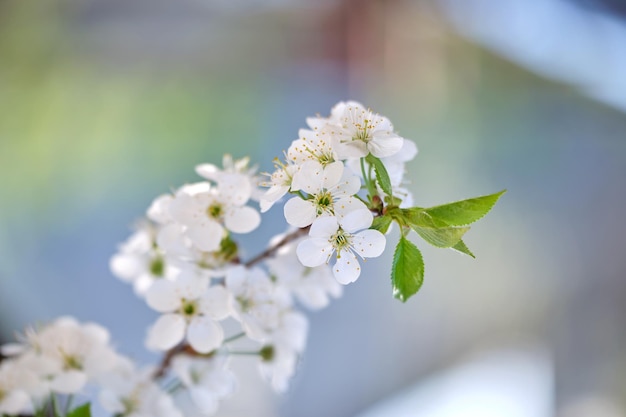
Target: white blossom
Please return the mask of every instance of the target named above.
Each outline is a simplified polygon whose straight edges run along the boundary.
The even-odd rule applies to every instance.
[[[313,267],[304,266],[298,259],[295,253],[298,242],[297,241],[280,248],[274,257],[267,260],[266,262],[273,277],[275,277],[277,284],[285,288],[299,300],[302,304],[311,309],[320,309],[326,307],[330,301],[330,297],[337,298],[341,296],[343,287],[335,279],[329,266],[325,264],[319,266]]]
[[[291,309],[291,300],[288,293],[285,289],[276,286],[265,271],[259,268],[248,269],[243,266],[237,266],[228,271],[225,278],[226,286],[233,295],[231,302],[231,309],[235,318],[241,322],[244,330],[250,339],[262,342],[268,339],[273,330],[279,326],[281,314]]]
[[[213,164],[208,163],[197,165],[195,169],[196,173],[201,176],[216,183],[229,182],[248,181],[250,189],[250,197],[254,200],[259,200],[261,192],[258,188],[260,180],[258,175],[256,175],[257,166],[250,166],[250,158],[246,157],[239,159],[233,159],[230,154],[225,154],[222,161],[223,169]]]
[[[101,384],[102,388],[98,397],[100,403],[105,410],[119,417],[183,417],[182,413],[175,406],[173,399],[152,380],[153,369],[148,368],[138,371],[129,359],[119,362],[117,368],[106,375]]]
[[[317,130],[300,129],[299,134],[299,139],[293,141],[287,152],[288,159],[297,164],[302,164],[309,161],[316,161],[324,166],[339,160],[334,149],[331,139]]]
[[[306,342],[306,338],[308,331],[308,322],[305,316],[300,313],[291,311],[283,316],[280,325],[273,334],[271,340],[267,340],[263,351],[262,360],[259,365],[259,369],[263,377],[270,381],[273,389],[278,392],[283,392],[287,389],[289,381],[295,372],[299,357],[304,349]]]
[[[341,219],[350,212],[356,210],[367,209],[364,203],[354,196],[361,188],[361,180],[348,170],[344,169],[344,165],[340,162],[335,162],[325,166],[316,161],[309,161],[304,163],[294,178],[294,186],[297,181],[297,189],[302,189],[310,196],[306,199],[296,196],[287,201],[284,207],[284,214],[287,221],[290,225],[298,227],[305,227],[311,224],[318,216],[336,216]]]
[[[127,241],[120,245],[119,250],[110,260],[110,268],[113,273],[122,280],[133,284],[135,293],[143,297],[154,281],[165,278],[173,278],[178,272],[156,243],[156,227],[146,221],[140,225],[137,231],[128,238]]]
[[[315,267],[329,262],[333,254],[336,254],[336,261],[332,268],[335,278],[342,284],[347,284],[356,281],[360,275],[361,268],[357,255],[362,258],[370,258],[380,256],[384,250],[386,241],[384,235],[377,230],[367,229],[372,224],[372,214],[367,210],[361,210],[350,213],[340,221],[335,217],[320,217],[311,226],[309,237],[299,244],[296,251],[298,258],[304,266]]]
[[[39,384],[38,376],[22,362],[18,360],[7,359],[0,363],[0,415],[30,414],[33,410],[33,403],[31,399],[31,393]]]
[[[22,367],[37,376],[38,383],[29,385],[28,391],[35,403],[49,392],[65,394],[72,394],[80,391],[88,382],[96,380],[114,366],[118,359],[118,355],[109,344],[109,332],[101,326],[94,323],[79,323],[73,318],[68,316],[59,318],[39,331],[28,330],[21,343],[2,348],[16,355],[12,356]]]
[[[149,330],[147,342],[147,346],[154,349],[165,350],[172,348],[186,338],[189,343],[197,352],[207,353],[218,348],[222,343],[224,336],[223,330],[218,321],[229,316],[229,294],[223,286],[216,286],[208,287],[208,280],[185,271],[173,281],[157,281],[146,294],[146,300],[149,306],[159,312],[164,313]]]
[[[228,360],[226,356],[216,355],[210,358],[192,357],[185,355],[177,355],[172,362],[172,371],[185,389],[183,394],[187,396],[187,402],[191,402],[191,407],[187,404],[181,405],[179,400],[179,407],[184,410],[187,417],[193,414],[205,416],[214,414],[217,410],[220,399],[231,394],[235,388],[236,382],[234,374],[227,368]]]
[[[334,148],[340,159],[365,157],[370,153],[376,157],[381,158],[390,156],[400,151],[403,142],[401,137],[394,133],[393,126],[387,118],[370,111],[357,101],[339,102],[332,110],[326,125],[320,129],[320,133],[332,139],[335,143]]]
[[[235,175],[224,178],[216,188],[208,183],[197,183],[180,189],[169,206],[170,214],[176,224],[181,226],[182,233],[186,236],[202,251],[215,251],[219,249],[220,243],[225,236],[227,230],[236,233],[248,233],[257,228],[260,223],[260,215],[254,208],[244,205],[250,197],[251,189],[248,180]],[[160,234],[159,241],[167,240]]]

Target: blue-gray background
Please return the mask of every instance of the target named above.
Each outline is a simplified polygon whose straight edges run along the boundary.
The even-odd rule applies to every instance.
[[[244,374],[237,395],[224,406],[223,416],[353,416],[374,404],[459,363],[471,354],[501,347],[535,346],[544,352],[550,380],[546,415],[576,416],[591,408],[598,417],[622,416],[626,409],[626,340],[623,323],[626,301],[623,206],[626,201],[626,27],[620,2],[547,0],[396,1],[200,0],[169,1],[73,0],[43,2],[7,0],[0,2],[0,339],[9,340],[15,330],[65,314],[107,325],[121,351],[144,362],[154,359],[142,350],[145,329],[156,316],[108,271],[108,259],[155,196],[196,178],[192,167],[201,162],[220,163],[222,153],[251,157],[265,171],[297,135],[307,115],[324,114],[339,100],[356,99],[390,118],[401,135],[415,140],[421,152],[408,168],[416,203],[423,206],[509,189],[492,213],[474,227],[465,240],[479,258],[475,260],[420,244],[426,261],[426,280],[420,293],[404,305],[392,298],[389,280],[390,255],[370,262],[364,275],[326,310],[311,314],[310,345],[289,394],[278,398],[259,382],[252,362],[236,364]],[[282,228],[279,206],[269,213],[258,233],[244,244],[249,254],[259,250],[268,236]]]

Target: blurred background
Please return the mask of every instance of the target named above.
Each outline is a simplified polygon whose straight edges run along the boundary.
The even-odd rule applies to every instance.
[[[389,276],[391,255],[370,262],[366,273],[327,309],[311,315],[308,349],[288,394],[277,397],[260,380],[252,362],[238,361],[239,392],[223,404],[219,416],[289,417],[496,416],[618,417],[626,415],[626,294],[623,209],[626,199],[626,6],[619,0],[271,0],[56,0],[44,1],[0,0],[0,340],[8,341],[22,327],[66,314],[108,326],[120,351],[145,363],[155,359],[142,349],[146,328],[157,317],[108,271],[108,260],[156,195],[197,179],[192,168],[202,162],[220,163],[222,154],[250,155],[263,172],[294,138],[308,116],[327,113],[339,100],[354,99],[389,117],[400,135],[415,140],[421,153],[408,167],[416,204],[426,206],[509,189],[492,213],[474,226],[465,239],[477,260],[417,243],[426,261],[426,279],[421,291],[404,305],[392,298]],[[281,225],[281,208],[270,212],[255,238],[243,244],[253,253]]]

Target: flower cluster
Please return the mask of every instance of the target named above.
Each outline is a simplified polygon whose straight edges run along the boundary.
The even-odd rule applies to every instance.
[[[376,257],[383,253],[386,239],[381,231],[369,229],[380,208],[371,202],[385,198],[384,191],[372,192],[373,168],[365,157],[371,153],[386,165],[398,187],[403,181],[404,163],[416,154],[415,144],[396,135],[389,120],[372,112],[356,102],[342,102],[335,106],[328,118],[316,117],[307,119],[308,129],[302,129],[285,154],[285,161],[275,160],[275,171],[263,182],[246,158],[237,160],[225,155],[222,167],[204,163],[195,168],[204,181],[188,184],[155,199],[147,211],[147,217],[111,260],[111,269],[121,279],[134,284],[135,292],[160,315],[148,332],[146,344],[149,349],[171,352],[191,351],[198,357],[254,353],[258,355],[260,372],[277,391],[285,391],[305,346],[308,323],[298,306],[317,309],[327,306],[331,298],[341,296],[342,285],[355,281],[361,273],[360,259]],[[253,203],[258,200],[261,212],[267,211],[287,194],[293,196],[284,204],[284,216],[291,229],[271,240],[267,250],[248,261],[244,260],[236,237],[257,229],[261,218]],[[238,346],[251,341],[258,347],[252,352],[238,350]],[[240,331],[227,331],[231,322],[238,323]]]
[[[256,355],[260,373],[277,392],[286,390],[306,344],[308,322],[300,307],[320,310],[342,294],[342,284],[353,283],[361,274],[362,260],[380,256],[386,248],[386,235],[393,221],[400,227],[400,240],[394,254],[392,282],[396,296],[404,301],[420,288],[423,271],[421,252],[405,237],[412,229],[434,246],[451,248],[473,256],[460,238],[470,228],[465,226],[481,217],[493,206],[501,193],[427,209],[412,207],[412,195],[404,186],[405,164],[417,154],[416,144],[395,134],[391,121],[350,100],[333,106],[330,116],[307,118],[308,129],[301,129],[281,160],[275,159],[275,170],[263,179],[247,158],[237,160],[225,155],[222,167],[206,163],[196,167],[196,173],[204,179],[157,197],[146,211],[146,216],[110,261],[111,270],[119,279],[132,284],[135,292],[158,316],[147,332],[146,348],[164,353],[159,365],[142,369],[110,347],[108,330],[92,323],[82,324],[66,316],[40,329],[26,331],[18,343],[2,346],[2,355],[9,357],[0,363],[0,415],[28,414],[60,416],[59,401],[65,400],[65,410],[70,410],[74,394],[82,393],[87,385],[98,386],[100,405],[117,417],[208,416],[217,410],[220,399],[232,392],[237,382],[228,365],[236,355]],[[247,259],[238,239],[259,227],[261,214],[283,199],[287,231],[274,237],[260,254]]]
[[[301,242],[296,251],[299,260],[304,266],[313,267],[329,263],[335,254],[332,272],[339,283],[346,284],[353,282],[360,276],[361,268],[358,258],[370,258],[380,256],[384,250],[386,241],[384,235],[378,231],[370,229],[377,209],[374,200],[389,197],[395,197],[410,204],[412,198],[409,192],[402,187],[405,168],[403,164],[417,155],[417,148],[413,142],[398,136],[387,118],[374,113],[357,102],[341,102],[334,106],[328,118],[316,117],[307,119],[308,129],[301,129],[297,140],[293,141],[287,152],[285,162],[275,161],[276,169],[270,176],[269,188],[259,201],[263,212],[288,193],[295,195],[284,204],[284,217],[290,225],[301,228],[310,227],[309,238]],[[362,190],[372,183],[373,168],[367,156],[382,163],[392,181],[390,186],[399,194],[387,196],[382,188],[364,195]]]

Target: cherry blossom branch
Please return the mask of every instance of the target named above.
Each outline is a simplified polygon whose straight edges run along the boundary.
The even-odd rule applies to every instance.
[[[310,226],[298,229],[285,235],[283,238],[273,245],[257,255],[243,265],[247,267],[253,266],[274,255],[277,250],[291,242],[308,233]],[[193,356],[201,355],[193,349],[189,344],[183,343],[165,352],[158,367],[155,371],[152,376],[153,379],[158,379],[164,376],[167,372],[175,356],[184,353]],[[227,339],[224,341],[227,342],[231,340]],[[236,335],[237,339],[240,335]]]
[[[278,250],[282,247],[291,242],[308,233],[310,226],[298,229],[290,233],[285,235],[282,239],[272,246],[268,248],[247,262],[242,265],[249,267],[253,266],[267,258],[271,257]]]
[[[191,355],[195,355],[199,354],[187,343],[182,343],[167,351],[164,355],[158,367],[152,375],[152,379],[158,379],[164,376],[169,368],[173,359],[177,355],[182,353],[186,353]]]

